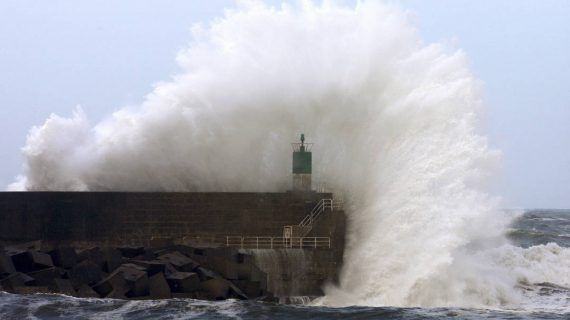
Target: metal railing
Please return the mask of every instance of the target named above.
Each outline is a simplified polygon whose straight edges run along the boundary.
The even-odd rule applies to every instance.
[[[226,247],[237,247],[243,249],[270,249],[293,248],[303,249],[314,248],[324,248],[331,249],[331,242],[330,237],[294,237],[290,238],[280,237],[272,237],[238,236],[226,236]]]

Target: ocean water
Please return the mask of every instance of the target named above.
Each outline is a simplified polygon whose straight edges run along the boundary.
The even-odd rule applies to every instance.
[[[310,303],[291,305],[233,300],[214,302],[189,299],[179,299],[139,301],[130,301],[107,299],[85,299],[49,294],[19,295],[0,293],[0,319],[168,319],[570,319],[570,289],[550,283],[520,283],[518,289],[529,298],[525,303],[515,307],[495,308],[490,309],[480,308],[473,309],[448,307],[442,308],[398,307],[385,306],[381,307],[354,306],[350,307],[331,307],[315,306]],[[508,236],[513,245],[526,248],[555,243],[560,247],[566,248],[570,247],[570,210],[531,210],[516,219],[511,226]]]

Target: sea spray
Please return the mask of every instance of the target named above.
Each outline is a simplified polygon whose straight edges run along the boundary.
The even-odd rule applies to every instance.
[[[31,130],[24,150],[25,164],[23,176],[9,188],[18,190],[283,191],[289,188],[290,144],[303,131],[314,144],[314,173],[336,189],[344,190],[349,223],[348,245],[340,285],[328,285],[323,303],[331,305],[462,306],[499,306],[519,304],[521,296],[515,288],[522,272],[494,262],[490,249],[504,244],[503,234],[508,221],[485,191],[501,156],[490,150],[479,130],[483,108],[479,82],[470,71],[465,53],[441,44],[424,44],[404,11],[374,2],[362,2],[351,8],[326,2],[320,6],[307,1],[294,6],[271,7],[250,1],[206,26],[193,27],[194,42],[177,56],[182,71],[169,81],[157,85],[138,110],[121,109],[103,122],[91,126],[80,108],[68,119],[52,115],[44,124]],[[526,274],[538,274],[532,268]]]

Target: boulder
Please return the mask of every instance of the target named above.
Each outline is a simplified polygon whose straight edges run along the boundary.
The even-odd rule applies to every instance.
[[[99,298],[99,294],[96,292],[89,286],[85,284],[81,284],[77,290],[77,294],[76,295],[77,297],[86,298]]]
[[[197,262],[184,255],[179,252],[175,251],[175,252],[168,253],[158,256],[157,260],[169,263],[179,271],[186,272],[190,272],[200,265]]]
[[[154,275],[149,278],[149,297],[152,299],[160,299],[171,298],[171,294],[169,285],[167,281],[162,272],[161,272]]]
[[[165,273],[167,268],[167,262],[156,260],[147,261],[141,260],[130,260],[130,263],[133,264],[143,267],[144,269],[147,273],[149,277],[159,273]]]
[[[26,273],[47,268],[53,267],[53,262],[50,256],[47,254],[33,250],[23,251],[19,249],[10,249],[6,252],[9,255],[16,270],[22,272]]]
[[[73,287],[70,280],[68,279],[54,279],[54,284],[52,288],[52,290],[58,293],[71,296],[75,296],[76,292]]]
[[[232,280],[231,282],[236,286],[250,299],[256,298],[262,296],[263,292],[260,281],[240,280]]]
[[[174,273],[167,275],[166,278],[172,292],[182,293],[194,292],[200,288],[200,280],[198,274],[191,272],[174,272]]]
[[[110,273],[112,272],[120,266],[122,262],[122,256],[120,251],[114,248],[108,247],[101,249],[102,253],[103,259],[103,270],[106,272]]]
[[[135,297],[144,296],[148,294],[148,287],[149,283],[147,274],[137,266],[130,264],[122,265],[107,277],[92,287],[100,296],[112,298]]]
[[[214,278],[216,279],[211,279],[200,283],[200,289],[208,294],[208,298],[215,300],[222,300],[227,299],[230,293],[230,287],[228,281],[220,278]]]
[[[50,267],[52,268],[43,269],[26,274],[34,279],[37,286],[52,286],[54,283],[54,279],[59,278],[63,275],[64,271],[56,267]]]
[[[2,278],[8,275],[16,272],[16,270],[11,258],[10,257],[5,251],[0,249],[0,278]]]
[[[98,265],[103,269],[104,267],[104,258],[103,253],[99,247],[93,247],[80,251],[77,255],[77,262],[81,262],[87,260],[89,260]]]
[[[125,295],[129,290],[127,283],[117,269],[116,271],[106,277],[98,283],[92,287],[94,291],[98,293],[100,297],[117,298],[126,298]]]
[[[224,278],[234,280],[241,279],[239,271],[240,265],[236,262],[227,258],[219,256],[214,256],[208,258],[207,266],[214,270],[215,270],[223,276]]]
[[[11,274],[3,279],[0,280],[0,286],[2,286],[5,290],[9,291],[13,291],[15,287],[20,287],[24,286],[33,285],[35,284],[35,280],[31,277],[23,273],[19,272],[16,272]]]
[[[34,270],[39,270],[54,267],[53,261],[50,255],[42,252],[31,250],[29,252],[30,256],[31,255],[33,263]]]
[[[10,257],[13,264],[16,270],[20,272],[29,272],[34,270],[34,263],[32,257],[28,251],[23,250],[16,248],[7,248],[6,254]]]
[[[78,264],[73,267],[69,272],[69,277],[74,287],[78,288],[82,284],[93,285],[99,282],[102,278],[102,274],[99,266],[93,262],[89,260],[85,260]]]
[[[78,256],[74,248],[67,246],[61,246],[63,247],[58,247],[51,251],[49,253],[53,261],[53,265],[64,268],[70,268],[74,266],[78,261]]]

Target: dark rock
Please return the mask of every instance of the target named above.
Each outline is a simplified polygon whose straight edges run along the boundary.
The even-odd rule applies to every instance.
[[[163,261],[155,260],[148,261],[140,260],[130,260],[130,263],[133,264],[143,267],[144,267],[144,269],[147,273],[149,277],[159,273],[165,273],[167,268],[166,265],[169,264]]]
[[[197,267],[195,271],[199,276],[201,281],[204,281],[216,278],[221,278],[222,276],[216,272],[203,267]]]
[[[73,285],[77,288],[82,284],[93,285],[100,281],[102,277],[101,271],[99,266],[93,262],[89,260],[85,260],[78,264],[73,267],[69,272],[69,277]]]
[[[23,273],[19,272],[16,272],[9,275],[9,276],[5,278],[0,280],[0,286],[2,286],[5,290],[9,291],[13,291],[15,287],[19,287],[29,285],[33,285],[35,284],[35,280],[31,277]]]
[[[29,253],[31,255],[33,263],[34,270],[40,270],[42,269],[54,267],[53,261],[50,255],[42,252],[34,251],[30,250]]]
[[[207,292],[209,298],[215,300],[223,300],[228,298],[230,291],[230,287],[228,281],[220,278],[214,278],[216,279],[211,279],[200,283],[200,289]]]
[[[92,287],[101,297],[110,297],[126,298],[125,295],[129,290],[128,286],[122,275],[117,270],[103,279]]]
[[[200,281],[199,277],[196,273],[190,272],[176,272],[166,276],[166,279],[170,287],[172,292],[192,292],[198,290],[200,287]]]
[[[118,269],[122,272],[124,278],[129,286],[129,291],[127,294],[128,297],[138,297],[148,295],[148,291],[149,281],[148,276],[146,272],[135,267],[127,266],[122,266]]]
[[[99,298],[99,294],[96,292],[89,286],[85,284],[81,284],[77,290],[77,294],[76,295],[77,297],[86,298]]]
[[[176,251],[176,252],[167,253],[162,255],[157,258],[157,260],[170,263],[173,266],[179,271],[186,272],[190,272],[200,265],[195,261],[180,253]]]
[[[77,255],[77,262],[81,262],[87,260],[89,260],[96,264],[100,266],[101,269],[105,268],[104,267],[104,257],[102,252],[100,248],[98,247],[93,247],[80,251]]]
[[[207,264],[211,269],[215,270],[219,273],[225,278],[235,280],[240,279],[238,270],[239,266],[237,262],[231,260],[224,257],[217,256],[213,256],[208,258],[208,262]]]
[[[75,296],[77,294],[76,293],[72,285],[70,280],[66,279],[54,279],[53,291],[57,292],[58,293],[71,296]]]
[[[0,249],[0,278],[2,278],[8,275],[16,272],[15,266],[14,265],[10,256]]]
[[[133,258],[137,256],[141,255],[145,253],[145,251],[144,247],[136,247],[130,246],[127,246],[123,247],[119,247],[118,249],[121,253],[122,256],[128,258]]]
[[[149,278],[149,297],[153,299],[158,299],[171,298],[171,294],[169,285],[167,281],[162,272],[161,272],[154,275]]]
[[[34,262],[31,254],[27,251],[15,248],[9,248],[6,252],[11,259],[14,266],[17,271],[22,272],[29,272],[34,270]]]
[[[52,267],[46,269],[35,271],[28,273],[28,276],[32,277],[35,281],[36,285],[41,286],[50,286],[54,285],[54,279],[62,277],[63,271],[56,267]]]
[[[116,249],[108,247],[102,249],[103,261],[103,270],[106,272],[110,273],[112,272],[120,266],[122,262],[122,256],[120,251]]]
[[[66,246],[58,247],[51,251],[49,253],[53,261],[53,265],[64,268],[70,268],[74,266],[78,261],[78,256],[74,248]]]
[[[250,299],[256,298],[261,296],[263,293],[261,286],[261,284],[259,281],[239,280],[232,280],[232,283],[236,286]]]
[[[107,277],[92,287],[100,296],[109,298],[138,297],[148,295],[148,287],[149,283],[147,273],[139,268],[140,266],[129,264],[121,266]]]

